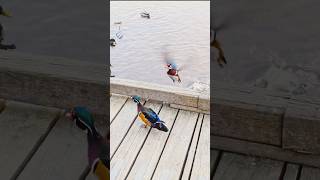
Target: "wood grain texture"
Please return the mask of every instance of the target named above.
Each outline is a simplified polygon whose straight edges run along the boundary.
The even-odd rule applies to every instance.
[[[303,166],[302,168],[300,180],[319,180],[320,178],[320,169],[311,167]]]
[[[128,98],[120,96],[114,95],[113,94],[110,98],[110,122],[111,124],[113,120],[119,111],[120,111],[124,104],[127,100]]]
[[[200,136],[198,144],[196,151],[195,158],[190,179],[193,180],[206,179],[210,179],[210,117],[209,115],[205,115],[203,119]]]
[[[39,140],[46,132],[52,121],[58,116],[60,111],[56,109],[15,102],[7,101],[7,106],[4,111],[0,115],[0,134],[1,138],[0,145],[0,161],[5,163],[1,163],[0,168],[0,179],[10,179],[21,164],[28,155]]]
[[[161,156],[159,163],[155,171],[154,175],[152,179],[157,180],[179,179],[183,169],[184,161],[186,158],[187,152],[192,138],[192,134],[196,125],[198,117],[198,113],[191,112],[187,111],[182,111],[182,109],[179,113],[174,125],[162,155]]]
[[[110,126],[110,156],[111,158],[120,144],[122,140],[125,136],[131,125],[135,119],[137,115],[137,104],[130,100],[129,102],[128,100],[120,112],[114,120]]]
[[[150,130],[149,126],[146,128],[142,127],[143,123],[142,122],[138,117],[135,121],[133,125],[130,129],[127,135],[117,151],[111,160],[111,174],[110,178],[113,179],[125,179],[135,159],[138,154],[141,147],[142,147],[145,140]],[[161,104],[155,104],[149,103],[147,102],[145,107],[148,107],[152,109],[157,113],[159,112],[161,108]]]
[[[84,168],[88,165],[87,150],[87,140],[86,133],[82,131],[76,127],[68,120],[64,118],[59,119],[59,120],[46,139],[42,144],[38,150],[19,177],[19,179],[33,179],[35,178],[51,180],[60,179],[77,179]]]
[[[140,152],[127,178],[127,179],[134,180],[147,179],[151,179],[153,173],[159,160],[161,153],[164,148],[165,143],[169,135],[169,132],[165,133],[156,129],[152,129],[149,134],[145,142],[143,147]],[[161,110],[159,116],[162,120],[166,122],[166,125],[170,131],[177,115],[178,111],[179,110],[171,108],[166,105],[164,105]]]
[[[194,134],[193,136],[191,145],[189,150],[187,159],[183,172],[182,180],[188,180],[190,176],[192,168],[193,165],[196,152],[196,149],[198,144],[198,140],[200,133],[200,131],[203,119],[203,114],[201,114],[197,123]]]
[[[280,177],[283,165],[283,162],[266,159],[261,159],[253,157],[235,154],[227,153],[223,153],[222,157],[217,170],[214,176],[213,180],[235,180],[233,179],[242,180],[274,180]]]
[[[299,169],[299,165],[295,164],[292,164],[290,163],[286,165],[286,170],[284,175],[283,180],[296,180],[298,175]]]

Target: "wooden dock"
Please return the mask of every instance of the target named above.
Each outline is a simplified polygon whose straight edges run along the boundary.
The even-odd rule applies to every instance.
[[[2,162],[0,166],[0,179],[9,180],[43,179],[50,180],[93,180],[91,174],[88,175],[87,143],[86,134],[75,126],[71,121],[66,119],[62,114],[63,109],[52,108],[13,101],[0,100],[0,135],[1,139],[0,144],[0,161]],[[107,121],[97,121],[96,124],[101,133],[106,133]]]
[[[142,123],[137,116],[137,106],[130,98],[123,96],[112,95],[110,101],[110,130],[111,140],[110,144],[111,168],[111,179],[115,180],[130,179],[138,180],[151,179],[159,180],[178,179],[210,179],[210,115],[196,112],[172,108],[165,104],[149,101],[142,101],[146,107],[150,107],[159,114],[160,119],[166,122],[170,132],[164,132],[154,129],[146,128],[142,127]]]
[[[312,167],[299,164],[295,164],[282,161],[273,160],[264,158],[253,157],[251,156],[228,152],[211,149],[211,179],[214,180],[278,180],[320,180],[320,169]]]

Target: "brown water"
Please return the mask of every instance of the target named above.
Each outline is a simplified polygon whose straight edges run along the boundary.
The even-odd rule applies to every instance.
[[[23,1],[14,0],[10,1],[1,1],[1,5],[12,14],[13,18],[0,17],[0,21],[5,29],[5,39],[7,43],[15,43],[17,47],[16,51],[30,54],[41,55],[65,57],[85,61],[91,61],[97,63],[106,64],[107,57],[106,56],[107,41],[106,28],[106,16],[108,18],[106,1],[102,0],[95,0],[94,2],[87,0],[56,0],[52,1],[46,0],[41,0]]]
[[[176,86],[191,88],[199,90],[203,90],[209,87],[210,79],[210,51],[209,47],[210,35],[210,10],[209,1],[149,1],[112,1],[110,9],[110,37],[115,38],[117,42],[116,47],[110,47],[110,53],[112,68],[112,74],[117,77]],[[173,84],[172,80],[166,76],[166,70],[164,67],[164,60],[163,56],[164,48],[165,47],[177,64],[183,68],[180,74],[182,80],[182,84]],[[113,23],[121,21],[120,29],[123,35],[121,39],[117,38],[116,34],[119,30],[119,26]],[[151,19],[143,18],[139,14],[144,11],[150,13]]]
[[[222,69],[217,66],[213,66],[212,70],[214,75],[212,80],[222,81],[227,83],[261,87],[270,90],[297,95],[307,95],[320,97],[320,25],[316,17],[320,16],[319,6],[320,2],[315,0],[302,0],[282,1],[272,0],[263,2],[259,1],[243,0],[239,1],[225,0],[215,1],[212,13],[214,26],[221,27],[217,37],[220,41],[225,53],[228,63],[227,67]]]

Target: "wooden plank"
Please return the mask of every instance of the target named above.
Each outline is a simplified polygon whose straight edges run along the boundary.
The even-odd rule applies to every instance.
[[[154,174],[152,179],[157,180],[179,179],[182,172],[182,170],[189,146],[192,138],[192,134],[197,122],[198,117],[198,113],[187,111],[181,110],[179,113],[171,132],[164,150]]]
[[[164,133],[160,131],[153,129],[152,129],[150,133],[147,138],[147,139],[136,160],[129,174],[127,179],[132,179],[136,180],[145,179],[151,179],[153,173],[158,161],[159,161],[160,156],[163,149],[166,141],[169,135],[169,133]],[[178,111],[179,110],[175,109],[168,107],[170,106],[164,105],[161,110],[159,117],[166,122],[167,127],[171,130],[172,127],[178,112]]]
[[[220,152],[216,150],[211,149],[210,152],[210,177],[213,177],[213,173],[215,172],[213,172],[216,167],[214,166],[217,166],[218,157]]]
[[[0,169],[0,179],[10,179],[37,143],[42,136],[44,136],[51,122],[58,116],[59,112],[57,109],[49,108],[33,105],[15,102],[8,101],[7,106],[4,111],[0,115],[0,135],[1,139],[0,144],[0,162],[4,162]]]
[[[320,178],[320,169],[318,168],[316,168],[304,166],[302,168],[300,180],[319,180]]]
[[[88,165],[87,148],[88,150],[87,138],[86,133],[75,127],[71,121],[61,117],[57,123],[31,160],[28,164],[25,169],[19,177],[22,179],[34,179],[35,175],[39,179],[55,180],[56,179],[78,179],[82,171]],[[99,129],[106,129],[106,122],[103,127],[99,126]]]
[[[210,179],[210,117],[209,115],[205,115],[202,124],[200,137],[197,148],[194,163],[192,169],[191,177],[190,179],[192,180],[205,179]]]
[[[211,136],[212,141],[211,142],[211,148],[228,151],[241,153],[242,154],[247,154],[274,159],[276,160],[283,161],[300,164],[303,164],[320,168],[320,155],[305,154],[292,151],[284,150],[280,147],[269,145],[258,143],[246,141],[224,137],[216,136]]]
[[[201,124],[202,126],[203,115],[201,114],[197,123],[194,134],[192,140],[192,141],[188,154],[185,166],[183,170],[182,180],[189,180],[189,177],[191,173],[192,165],[193,167],[194,158],[196,153],[196,149],[198,144],[198,139],[200,134]]]
[[[144,142],[149,133],[150,129],[151,128],[144,128],[140,125],[144,125],[138,116],[133,125],[130,129],[126,137],[115,154],[111,160],[111,174],[110,178],[113,179],[125,179],[130,169]],[[152,108],[155,112],[159,112],[161,108],[161,104],[147,103],[146,102],[146,107]]]
[[[1,99],[0,100],[0,114],[5,108],[5,101]]]
[[[41,179],[71,179],[77,179],[80,175],[83,169],[85,169],[88,165],[87,151],[88,149],[87,138],[86,134],[75,126],[74,127],[74,123],[64,118],[60,118],[59,120],[46,139],[42,144],[36,153],[28,164],[25,169],[19,177],[22,179],[32,179],[35,173]],[[95,122],[97,128],[101,134],[105,134],[107,130],[107,122],[101,119]]]
[[[126,103],[119,113],[110,126],[110,157],[113,156],[114,153],[120,144],[122,140],[126,134],[130,127],[132,123],[135,119],[137,115],[137,104],[130,100],[131,101],[127,101]]]
[[[111,124],[113,120],[118,112],[120,111],[124,104],[127,100],[128,98],[120,96],[112,95],[110,98],[110,122]]]
[[[214,176],[213,180],[235,180],[233,179],[242,180],[274,180],[280,177],[283,165],[283,162],[266,159],[261,159],[253,157],[235,154],[227,153],[223,153],[222,157],[217,170]]]
[[[286,170],[284,175],[283,180],[296,180],[298,175],[299,169],[299,165],[295,164],[292,164],[290,163],[286,165]]]

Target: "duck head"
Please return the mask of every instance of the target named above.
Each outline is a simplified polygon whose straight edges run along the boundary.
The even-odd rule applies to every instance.
[[[84,107],[74,107],[66,111],[65,114],[66,117],[74,122],[75,122],[76,126],[82,130],[87,130],[87,132],[93,134],[95,133],[94,120],[90,112]]]
[[[130,98],[136,103],[140,103],[141,99],[142,98],[136,95],[135,95]]]
[[[0,15],[7,16],[5,17],[10,17],[12,16],[1,7],[3,6],[0,6]]]
[[[170,63],[169,63],[166,65],[168,69],[174,69],[172,64]]]

